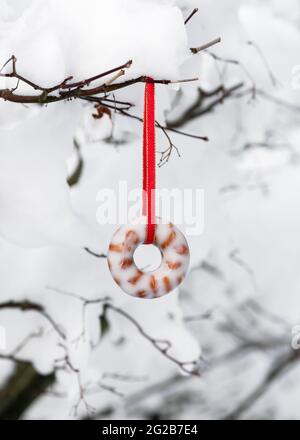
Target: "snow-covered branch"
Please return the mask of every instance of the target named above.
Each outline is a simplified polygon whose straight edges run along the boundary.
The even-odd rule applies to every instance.
[[[121,82],[115,82],[121,77],[125,75],[126,71],[132,64],[132,59],[124,64],[86,79],[72,83],[73,76],[69,76],[57,85],[47,87],[43,87],[26,78],[18,73],[16,66],[17,58],[13,55],[3,66],[0,73],[0,77],[7,78],[16,78],[17,84],[13,89],[0,89],[0,98],[11,102],[25,104],[47,104],[59,101],[90,97],[101,94],[105,95],[111,92],[131,86],[137,83],[145,83],[146,81],[164,85],[194,81],[199,78],[185,79],[181,80],[153,79],[146,76],[141,76]],[[26,84],[36,91],[42,92],[37,95],[20,95],[16,93],[20,82],[22,82]],[[106,76],[111,75],[115,73],[115,75],[102,84],[88,88],[92,83]],[[12,70],[8,73],[1,73],[1,72],[10,62],[12,65]]]

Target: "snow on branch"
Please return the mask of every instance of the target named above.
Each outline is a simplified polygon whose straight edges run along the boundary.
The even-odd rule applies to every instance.
[[[19,310],[23,312],[28,312],[30,311],[39,313],[44,318],[50,323],[53,328],[62,339],[65,339],[65,335],[64,332],[58,324],[54,320],[45,309],[42,305],[37,303],[26,300],[22,301],[9,301],[0,303],[0,310],[11,309]]]
[[[131,323],[142,337],[152,344],[152,346],[171,362],[178,366],[180,370],[186,374],[194,376],[200,376],[199,365],[199,359],[192,361],[180,361],[170,353],[172,346],[171,342],[167,340],[155,338],[150,335],[134,317],[121,308],[114,305],[108,297],[104,298],[98,298],[90,300],[80,295],[52,287],[49,286],[48,289],[59,294],[65,295],[81,301],[83,308],[83,329],[79,337],[81,337],[85,334],[84,325],[86,307],[90,305],[102,304],[102,316],[106,315],[107,312],[111,311],[124,318]]]

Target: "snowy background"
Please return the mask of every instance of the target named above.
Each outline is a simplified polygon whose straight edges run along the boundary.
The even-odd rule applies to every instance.
[[[299,236],[300,214],[300,155],[300,0],[239,1],[195,0],[73,0],[0,0],[0,66],[15,54],[18,73],[43,87],[51,87],[72,74],[76,82],[133,60],[120,82],[143,75],[170,80],[199,77],[198,81],[176,85],[157,85],[157,120],[168,127],[209,138],[209,142],[175,133],[169,133],[181,156],[173,148],[169,161],[157,170],[159,186],[169,188],[203,188],[205,193],[205,228],[202,235],[188,237],[191,253],[191,269],[187,279],[180,289],[161,299],[150,301],[135,300],[122,293],[112,280],[105,259],[97,256],[105,252],[116,225],[99,226],[96,219],[98,191],[104,188],[117,189],[119,180],[127,180],[129,188],[137,188],[141,178],[141,122],[113,110],[99,119],[93,118],[94,104],[80,99],[46,105],[12,103],[0,98],[0,343],[0,418],[49,419],[92,418],[195,419],[300,419],[300,363],[298,334],[300,322]],[[144,84],[138,83],[117,91],[107,98],[133,104],[128,113],[142,116]],[[17,88],[18,95],[38,94],[29,85],[12,78],[0,77],[0,90]],[[198,47],[217,37],[223,38],[220,44],[193,55],[189,48]],[[162,130],[157,130],[159,151],[168,148],[168,141]],[[184,22],[195,6],[199,11],[185,26]],[[1,73],[12,71],[9,63]]]

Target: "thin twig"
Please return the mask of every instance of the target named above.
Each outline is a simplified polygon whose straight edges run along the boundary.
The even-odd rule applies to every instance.
[[[279,359],[278,361],[272,364],[267,373],[260,383],[240,402],[238,406],[224,417],[225,420],[237,420],[259,400],[259,398],[263,396],[280,376],[287,371],[289,371],[299,360],[299,352],[295,351],[289,351],[288,354]]]
[[[128,62],[122,65],[99,74],[79,82],[68,84],[60,88],[78,88],[91,85],[90,84],[90,83],[116,72],[123,70],[126,68],[130,68],[132,64],[132,60],[129,60]]]
[[[177,119],[168,121],[167,124],[167,130],[177,132],[176,128],[181,126],[194,119],[204,115],[211,112],[219,105],[224,103],[225,99],[234,96],[235,92],[244,86],[242,82],[226,89],[223,84],[210,91],[206,91],[201,88],[198,89],[198,95],[194,103],[181,115]],[[202,140],[209,140],[206,138],[202,138]],[[205,105],[207,100],[209,104]]]
[[[77,343],[82,339],[84,338],[86,333],[85,322],[86,310],[88,306],[92,305],[101,304],[105,304],[111,300],[111,298],[110,297],[106,297],[94,299],[88,299],[84,297],[77,294],[50,286],[46,286],[46,289],[50,290],[61,295],[65,295],[82,302],[82,329],[80,333],[72,342]]]
[[[189,375],[196,376],[200,377],[199,364],[199,360],[193,361],[180,361],[169,353],[170,349],[172,348],[172,344],[167,340],[158,339],[154,338],[147,333],[142,327],[133,317],[123,310],[115,306],[111,302],[105,305],[106,308],[111,310],[128,320],[147,341],[151,343],[153,347],[157,350],[165,357],[180,368],[180,370]]]
[[[289,102],[277,97],[270,94],[261,89],[256,89],[256,95],[261,97],[266,100],[271,102],[281,107],[293,112],[300,112],[300,106]],[[235,95],[236,98],[239,98],[243,96],[247,96],[250,93],[252,93],[252,88],[248,88]]]
[[[88,415],[91,416],[95,414],[95,408],[90,405],[87,401],[85,396],[86,392],[85,388],[82,383],[80,372],[78,368],[74,366],[69,356],[68,351],[66,346],[62,344],[59,344],[60,348],[64,351],[64,357],[55,359],[55,367],[54,365],[55,370],[68,370],[75,374],[78,384],[78,399],[72,407],[70,413],[70,415],[77,417],[80,405],[83,403]]]
[[[149,82],[148,76],[142,76],[122,82],[116,83],[116,80],[125,74],[125,70],[131,66],[132,62],[131,60],[121,66],[117,67],[80,81],[71,83],[69,82],[73,77],[66,78],[60,83],[52,87],[43,87],[22,76],[17,72],[16,65],[17,60],[14,55],[3,65],[2,70],[11,62],[12,64],[12,71],[9,73],[0,73],[0,77],[15,78],[41,93],[37,95],[18,95],[13,92],[17,89],[0,89],[0,98],[9,101],[17,103],[29,104],[33,103],[40,104],[46,104],[66,100],[83,98],[100,94],[106,94],[113,91],[127,87],[140,82]],[[190,81],[194,81],[197,79],[193,78],[191,79],[174,80],[158,79],[150,79],[153,83],[165,85]],[[95,87],[85,88],[97,80],[114,72],[118,72],[111,79]],[[58,94],[53,94],[53,92],[58,92]]]
[[[97,258],[99,258],[103,259],[107,258],[107,255],[105,254],[99,254],[93,251],[88,248],[84,248],[85,251],[89,254]]]
[[[209,48],[221,42],[221,38],[219,37],[215,39],[202,45],[198,47],[190,48],[190,51],[194,54],[196,54]]]
[[[252,84],[252,89],[251,87],[252,93],[252,99],[255,99],[256,95],[256,84],[252,76],[246,67],[239,60],[228,58],[224,58],[214,53],[207,50],[206,49],[206,53],[210,56],[216,61],[227,64],[231,64],[239,67],[244,73],[248,78]]]
[[[114,312],[123,317],[133,325],[136,329],[147,341],[151,343],[154,348],[158,351],[166,358],[180,368],[180,370],[189,375],[200,376],[199,365],[199,360],[191,361],[180,361],[169,353],[172,346],[171,342],[165,339],[158,339],[151,336],[146,332],[138,321],[125,311],[118,307],[113,305],[110,298],[102,298],[94,299],[90,300],[80,295],[62,290],[54,287],[49,287],[47,288],[57,293],[69,296],[82,302],[83,306],[83,311],[88,305],[95,304],[103,304],[103,310],[102,314],[104,314],[109,310]]]
[[[185,25],[190,21],[193,16],[197,13],[199,9],[197,8],[195,8],[186,19],[184,22]]]
[[[168,163],[172,154],[174,148],[179,158],[181,157],[178,147],[175,146],[167,132],[167,130],[163,127],[156,121],[156,123],[161,129],[165,135],[169,143],[169,147],[164,151],[160,152],[158,151],[159,154],[161,154],[160,160],[158,164],[159,167],[161,167],[167,163]]]
[[[191,134],[174,128],[173,126],[158,124],[156,120],[156,126],[159,128],[176,133],[180,135],[204,141],[209,141],[209,139],[207,136],[203,136]],[[117,112],[120,114],[142,122],[143,122],[143,118],[136,115],[131,114],[126,111],[117,108]]]
[[[64,332],[60,327],[46,311],[42,305],[37,303],[36,303],[26,300],[22,301],[9,301],[2,303],[0,303],[0,310],[11,309],[16,309],[25,312],[31,311],[36,312],[42,315],[51,325],[61,338],[65,339],[65,335]]]
[[[272,84],[275,88],[279,83],[279,82],[273,73],[267,60],[263,52],[259,46],[258,45],[258,44],[252,41],[248,41],[247,44],[255,48],[261,58],[264,65],[267,71],[271,81]]]
[[[4,360],[8,360],[12,361],[16,363],[20,363],[24,361],[16,355],[20,354],[19,353],[32,339],[40,337],[43,335],[43,331],[44,330],[40,329],[36,332],[34,332],[29,334],[13,349],[11,353],[7,354],[4,354],[0,353],[0,359]]]

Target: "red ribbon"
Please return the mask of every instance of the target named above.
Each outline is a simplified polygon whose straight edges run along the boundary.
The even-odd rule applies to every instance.
[[[155,154],[155,84],[151,78],[147,78],[145,87],[144,108],[143,144],[143,205],[142,212],[144,216],[147,216],[147,228],[145,244],[152,244],[155,237],[155,186],[156,176],[155,169],[156,165]]]

